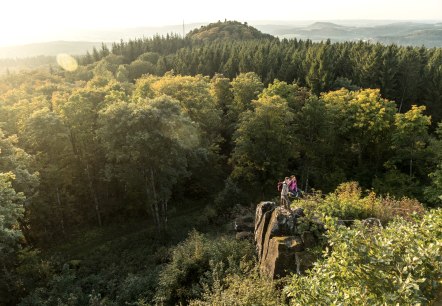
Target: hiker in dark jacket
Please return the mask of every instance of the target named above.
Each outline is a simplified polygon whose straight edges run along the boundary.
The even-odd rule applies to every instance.
[[[289,194],[289,186],[288,188],[289,182],[290,182],[289,177],[286,177],[282,185],[281,194],[281,203],[279,203],[287,209],[290,210],[288,194]]]

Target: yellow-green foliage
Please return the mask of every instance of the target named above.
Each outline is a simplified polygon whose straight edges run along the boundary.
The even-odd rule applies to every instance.
[[[212,292],[204,294],[203,299],[191,301],[190,306],[217,306],[236,305],[240,306],[247,305],[256,305],[269,306],[284,305],[282,295],[280,291],[276,289],[276,282],[260,277],[257,272],[252,272],[251,275],[243,276],[235,274],[226,277],[224,281],[227,285],[223,286],[215,286]]]
[[[172,97],[179,101],[183,112],[189,116],[193,120],[199,123],[199,126],[204,134],[205,138],[211,139],[216,136],[214,131],[219,129],[220,121],[220,112],[216,105],[215,101],[210,94],[210,79],[201,75],[193,76],[183,76],[179,75],[175,76],[171,73],[167,73],[161,78],[152,76],[148,76],[138,79],[135,88],[134,99],[139,100],[146,97],[157,97],[165,95]]]
[[[354,133],[368,134],[373,137],[372,141],[377,141],[373,138],[380,136],[379,133],[390,128],[393,122],[396,109],[395,102],[382,98],[378,89],[365,89],[357,91],[350,91],[346,89],[341,90],[333,91],[322,95],[323,100],[330,111],[334,112],[337,117],[341,117],[346,124],[342,124],[343,127],[352,128]]]
[[[357,182],[348,182],[339,185],[335,191],[323,197],[319,194],[308,196],[304,199],[294,202],[292,206],[302,207],[306,210],[307,214],[324,215],[341,219],[362,219],[371,217],[378,218],[383,222],[387,222],[391,220],[396,216],[401,216],[408,219],[414,213],[422,214],[424,209],[421,203],[414,199],[410,199],[405,197],[401,199],[396,199],[392,197],[380,197],[371,191],[365,197],[361,188]]]
[[[331,250],[326,250],[324,260],[317,263],[307,276],[294,275],[290,283],[285,288],[285,292],[289,296],[291,305],[417,305],[428,304],[434,297],[441,285],[442,275],[442,209],[427,212],[421,220],[409,221],[399,218],[392,222],[384,229],[366,227],[359,222],[351,228],[329,224],[328,237]]]

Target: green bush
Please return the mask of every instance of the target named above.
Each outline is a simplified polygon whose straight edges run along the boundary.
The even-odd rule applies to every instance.
[[[248,305],[260,305],[267,306],[284,305],[283,297],[280,290],[277,289],[278,282],[273,281],[265,278],[260,277],[256,270],[252,271],[248,271],[248,275],[241,275],[237,274],[229,275],[222,281],[215,282],[214,286],[203,294],[203,298],[199,300],[194,300],[190,302],[190,306],[201,306]]]
[[[152,274],[146,275],[141,275],[129,274],[120,286],[118,293],[117,300],[118,305],[137,305],[140,303],[131,301],[142,301],[140,300],[148,301],[152,300],[154,293],[155,288],[154,286],[155,282],[155,278]]]
[[[442,209],[427,212],[420,221],[416,220],[412,222],[399,218],[390,223],[385,229],[364,227],[359,221],[351,228],[329,225],[328,238],[332,251],[327,250],[324,259],[316,264],[314,268],[305,276],[294,275],[291,281],[285,288],[285,292],[291,300],[291,305],[418,305],[430,303],[441,284],[442,276]]]
[[[81,287],[75,281],[76,277],[75,272],[71,270],[66,265],[59,275],[54,275],[52,279],[49,282],[46,288],[37,288],[29,295],[21,301],[20,305],[24,306],[29,305],[88,305],[88,296],[83,291]]]
[[[217,196],[215,200],[215,204],[217,209],[221,210],[223,209],[230,208],[238,204],[242,204],[247,203],[247,198],[244,191],[240,189],[234,181],[230,178],[226,179],[224,188]]]
[[[415,213],[421,214],[425,211],[423,205],[416,200],[404,197],[399,200],[389,196],[385,197],[378,197],[375,193],[371,191],[365,196],[357,182],[349,182],[339,185],[335,191],[323,197],[321,193],[299,200],[293,203],[294,206],[303,207],[308,215],[318,215],[333,217],[346,220],[363,219],[371,217],[378,218],[384,223],[394,219],[394,217],[399,216],[407,219]]]
[[[153,64],[156,64],[158,61],[160,56],[158,53],[154,52],[147,52],[142,54],[136,59],[139,60],[149,62]]]
[[[55,273],[54,266],[51,261],[42,259],[40,256],[40,251],[36,249],[24,248],[18,254],[18,265],[15,271],[15,274],[17,278],[16,284],[19,292],[16,296],[17,301],[21,297],[25,296],[31,292],[36,288],[45,286],[53,277]]]
[[[220,279],[229,274],[241,273],[241,261],[246,260],[252,260],[254,253],[253,245],[247,241],[238,241],[233,238],[224,237],[212,239],[193,230],[187,239],[175,247],[172,251],[172,257],[171,262],[164,267],[159,276],[159,284],[155,297],[155,301],[160,304],[173,305],[186,303],[190,300],[200,298],[203,292],[204,287],[211,287],[214,282],[213,275],[217,273]]]

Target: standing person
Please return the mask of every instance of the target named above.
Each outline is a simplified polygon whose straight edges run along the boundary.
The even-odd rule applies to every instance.
[[[293,196],[297,197],[298,195],[297,180],[295,176],[293,175],[291,175],[288,187],[289,187],[289,191],[292,195]]]
[[[289,181],[290,183],[289,177],[285,177],[285,179],[282,185],[281,194],[281,205],[285,207],[286,209],[290,210],[288,194],[289,192],[289,187],[288,189]]]

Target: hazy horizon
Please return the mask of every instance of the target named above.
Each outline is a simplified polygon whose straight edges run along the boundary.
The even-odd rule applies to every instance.
[[[136,0],[126,0],[123,5],[114,1],[93,1],[79,0],[73,5],[52,0],[44,0],[36,2],[21,0],[16,1],[8,1],[0,6],[5,14],[0,21],[1,34],[0,39],[0,46],[8,46],[58,40],[70,40],[74,33],[91,30],[103,31],[115,29],[126,29],[150,27],[179,26],[183,21],[187,24],[204,24],[221,20],[236,20],[253,24],[260,22],[297,23],[312,21],[384,21],[399,22],[403,21],[424,22],[438,22],[442,20],[442,0],[424,0],[417,2],[410,0],[401,1],[393,0],[387,2],[380,0],[364,0],[356,2],[349,0],[339,0],[332,2],[321,0],[314,1],[300,0],[296,2],[285,0],[274,1],[270,4],[261,0],[257,1],[242,1],[226,0],[221,3],[211,3],[210,7],[202,0],[178,1],[148,2]]]
[[[157,29],[160,35],[165,34],[164,29],[177,28],[173,33],[182,34],[183,23],[172,24],[156,26],[118,27],[100,27],[84,29],[67,29],[62,33],[55,34],[45,37],[41,37],[37,36],[27,40],[3,43],[0,39],[0,47],[12,47],[43,43],[56,42],[113,42],[121,38],[103,40],[99,35],[105,33],[110,33],[116,31],[133,31],[145,29],[152,30],[144,36],[155,35],[154,30]],[[405,22],[434,24],[442,22],[442,19],[438,20],[430,19],[379,20],[365,19],[318,19],[316,20],[253,20],[249,21],[239,20],[235,20],[241,22],[246,22],[250,25],[255,26],[275,25],[288,26],[307,26],[317,22],[329,22],[340,25],[360,27],[369,27],[379,25],[385,25]],[[219,21],[213,20],[211,21],[204,21],[188,23],[184,21],[185,31],[187,33],[196,27]],[[120,32],[122,36],[121,39],[135,38],[141,35],[131,35],[124,32]]]

